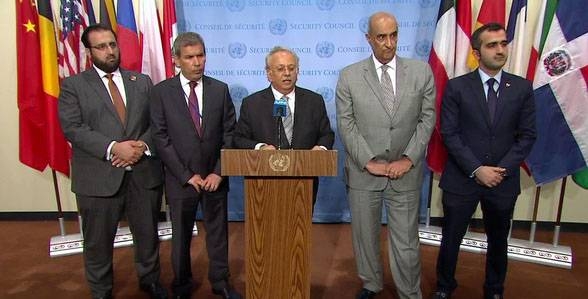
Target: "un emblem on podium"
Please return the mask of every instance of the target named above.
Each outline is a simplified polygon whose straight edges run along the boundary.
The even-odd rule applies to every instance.
[[[286,155],[280,153],[276,153],[269,156],[269,165],[272,170],[278,172],[284,172],[288,170],[290,166],[290,157]]]

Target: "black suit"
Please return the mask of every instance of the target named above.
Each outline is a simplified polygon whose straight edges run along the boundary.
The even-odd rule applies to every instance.
[[[310,149],[317,144],[329,149],[333,148],[334,134],[331,128],[323,99],[320,95],[307,89],[295,87],[295,101],[294,122],[291,145],[287,141],[283,127],[281,127],[282,149]],[[277,119],[273,115],[274,96],[270,86],[249,96],[244,99],[241,107],[239,120],[235,129],[234,140],[234,146],[238,148],[253,149],[259,142],[278,146]]]
[[[151,138],[148,97],[152,84],[149,76],[120,69],[126,95],[126,124],[122,124],[115,109],[108,91],[96,70],[92,68],[84,72],[67,78],[62,82],[58,108],[61,125],[65,135],[72,146],[72,190],[76,195],[79,210],[83,220],[84,252],[86,275],[94,297],[101,297],[112,291],[112,248],[118,222],[125,211],[133,236],[136,256],[135,263],[140,283],[147,284],[158,282],[160,273],[157,229],[158,215],[161,207],[162,183],[162,164],[158,158]],[[110,160],[106,159],[106,152],[111,141],[140,140],[146,143],[151,151],[151,156],[144,155],[128,172],[123,168],[112,166]]]
[[[443,236],[437,265],[438,289],[449,293],[458,286],[454,276],[460,243],[466,231],[470,219],[479,201],[482,207],[485,229],[488,239],[485,287],[485,295],[502,294],[507,266],[507,239],[511,217],[517,196],[520,192],[520,175],[519,166],[531,150],[536,136],[535,127],[535,114],[533,92],[530,82],[518,76],[503,72],[500,82],[498,103],[493,123],[491,123],[483,85],[479,72],[477,70],[463,76],[450,80],[447,85],[442,102],[441,119],[441,133],[449,154],[447,163],[441,178],[440,186],[443,190],[443,203],[444,217]],[[498,166],[506,169],[506,176],[498,186],[490,188],[478,184],[472,176],[475,170],[482,165],[487,166]]]
[[[175,276],[172,287],[175,294],[190,294],[193,286],[191,269],[190,248],[194,221],[198,203],[202,204],[206,234],[206,243],[209,260],[209,272],[208,277],[214,289],[224,288],[229,275],[228,262],[227,211],[227,194],[229,187],[228,178],[224,178],[216,191],[212,192],[202,190],[199,194],[187,181],[195,174],[199,174],[204,180],[211,172],[221,176],[220,149],[230,146],[235,122],[235,113],[233,104],[226,84],[222,82],[206,76],[202,78],[203,91],[202,124],[203,137],[198,135],[190,114],[179,75],[160,83],[151,90],[151,116],[154,142],[165,166],[165,189],[171,212],[173,233],[172,242],[172,265]]]
[[[294,121],[291,144],[287,139],[283,126],[279,126],[281,138],[278,138],[278,119],[273,114],[274,95],[270,86],[247,97],[243,100],[240,112],[240,116],[234,133],[234,144],[235,148],[253,149],[259,142],[277,146],[281,140],[280,149],[310,149],[317,144],[328,149],[332,148],[334,141],[334,132],[332,131],[322,96],[307,89],[295,87],[295,102]],[[314,178],[313,186],[313,207],[316,200],[318,189],[318,178]]]

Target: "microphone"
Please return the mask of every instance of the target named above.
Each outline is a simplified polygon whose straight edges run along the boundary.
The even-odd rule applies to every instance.
[[[282,126],[282,117],[286,117],[288,112],[287,106],[287,102],[285,99],[281,98],[279,99],[275,99],[273,107],[273,115],[276,119],[277,136],[278,142],[277,141],[278,150],[282,149],[281,148],[282,138],[281,130]]]

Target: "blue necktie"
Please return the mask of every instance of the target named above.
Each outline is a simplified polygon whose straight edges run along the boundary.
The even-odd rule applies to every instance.
[[[493,123],[494,121],[498,99],[497,93],[494,88],[494,83],[497,81],[493,78],[491,78],[486,81],[488,88],[487,103],[488,107],[490,119],[490,122]]]

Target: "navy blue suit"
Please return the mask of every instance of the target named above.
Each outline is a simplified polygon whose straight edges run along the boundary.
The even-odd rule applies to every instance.
[[[479,201],[484,215],[485,231],[488,237],[488,245],[486,267],[485,292],[487,296],[491,294],[502,294],[507,265],[507,239],[511,217],[517,196],[520,192],[520,165],[531,150],[536,136],[535,127],[535,113],[533,91],[530,82],[520,77],[504,72],[500,81],[498,102],[493,123],[491,123],[483,85],[479,71],[472,72],[449,81],[443,97],[441,113],[441,133],[448,152],[448,160],[440,181],[440,187],[443,191],[443,204],[444,216],[443,237],[437,267],[438,289],[450,293],[458,286],[454,277],[459,247],[473,213]],[[495,187],[489,188],[477,183],[472,174],[479,166],[498,166],[506,169],[506,175],[502,182]]]

